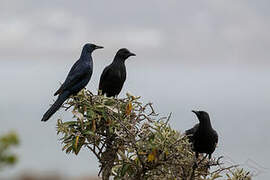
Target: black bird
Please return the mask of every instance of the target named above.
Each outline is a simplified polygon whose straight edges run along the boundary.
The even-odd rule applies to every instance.
[[[99,87],[99,91],[101,91],[102,95],[106,94],[107,97],[117,96],[120,92],[126,79],[126,72],[125,61],[128,57],[132,56],[136,56],[135,54],[130,52],[127,48],[122,48],[117,52],[112,63],[104,69],[100,78]]]
[[[75,95],[82,89],[87,85],[91,77],[93,71],[93,67],[92,52],[97,49],[103,48],[103,47],[88,43],[86,44],[85,44],[82,50],[80,58],[78,59],[72,67],[67,76],[66,79],[59,89],[55,92],[54,96],[59,95],[57,99],[54,104],[50,107],[44,115],[41,121],[46,121],[59,109],[66,99],[68,99],[70,95]]]
[[[198,153],[204,153],[208,154],[209,159],[211,159],[211,156],[215,149],[218,142],[218,136],[217,132],[213,129],[211,125],[210,118],[207,112],[203,111],[194,111],[194,110],[191,112],[195,113],[198,118],[200,122],[197,124],[192,128],[185,131],[185,133],[188,137],[190,141],[192,144],[192,148],[195,152],[196,156],[197,159],[198,157]]]

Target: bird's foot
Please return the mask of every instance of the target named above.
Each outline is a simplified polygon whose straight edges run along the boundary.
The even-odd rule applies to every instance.
[[[211,166],[210,160],[206,165],[207,169],[209,170]]]

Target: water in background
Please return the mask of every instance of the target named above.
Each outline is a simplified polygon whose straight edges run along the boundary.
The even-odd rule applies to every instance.
[[[224,155],[227,161],[232,161],[236,164],[243,164],[259,175],[254,179],[270,179],[269,166],[269,153],[270,149],[269,132],[270,85],[269,81],[270,73],[267,68],[244,67],[228,65],[203,66],[183,65],[174,61],[169,63],[159,62],[153,64],[145,62],[136,62],[132,60],[127,62],[128,75],[126,83],[120,97],[125,95],[127,91],[135,95],[144,97],[143,102],[153,102],[158,112],[164,115],[173,112],[171,123],[173,128],[183,131],[198,122],[191,110],[196,109],[205,110],[209,112],[212,119],[212,124],[217,130],[219,134],[219,145],[213,156]],[[81,175],[97,174],[98,168],[97,159],[86,151],[82,151],[78,156],[72,154],[68,155],[61,151],[61,145],[56,134],[56,119],[60,116],[64,119],[71,115],[61,111],[56,114],[46,124],[40,121],[43,114],[53,101],[53,93],[59,86],[59,82],[63,82],[73,61],[52,61],[48,62],[38,61],[0,61],[0,80],[1,84],[0,105],[0,134],[13,129],[20,133],[21,143],[17,151],[21,160],[14,168],[3,171],[2,177],[6,177],[26,171],[35,171],[43,173],[50,172],[56,172],[61,174],[74,176]],[[99,76],[103,68],[108,62],[100,61],[95,63],[94,73],[87,88],[94,92],[97,91]]]

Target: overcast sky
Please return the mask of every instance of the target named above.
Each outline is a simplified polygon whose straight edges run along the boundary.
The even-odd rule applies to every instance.
[[[93,42],[105,46],[104,54],[116,51],[120,47],[128,47],[136,50],[141,57],[160,60],[207,63],[207,62],[226,63],[268,64],[270,57],[269,49],[270,45],[270,20],[269,15],[270,1],[266,0],[255,1],[251,0],[241,0],[237,1],[229,0],[184,1],[174,0],[165,1],[161,0],[133,1],[122,0],[108,1],[103,0],[95,1],[45,1],[33,0],[25,1],[19,0],[15,1],[1,0],[0,9],[0,55],[1,61],[10,58],[25,60],[34,59],[56,59],[63,60],[73,54],[77,54],[84,42]]]

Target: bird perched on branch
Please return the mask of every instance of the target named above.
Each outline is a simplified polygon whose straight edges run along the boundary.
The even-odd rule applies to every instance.
[[[122,48],[117,52],[112,63],[104,69],[100,78],[99,87],[99,92],[100,90],[103,96],[105,93],[107,97],[117,96],[120,92],[126,79],[126,72],[125,61],[128,57],[132,56],[136,56],[135,54],[130,52],[127,48]]]
[[[197,124],[192,128],[185,131],[185,133],[188,137],[190,141],[192,144],[192,148],[195,152],[196,158],[198,158],[198,153],[204,153],[208,154],[209,159],[211,159],[211,156],[215,149],[218,142],[218,135],[216,131],[212,128],[209,115],[207,112],[203,111],[194,111],[194,110],[191,112],[195,113],[199,121],[199,123]]]
[[[66,99],[68,99],[70,95],[75,95],[87,85],[92,75],[93,69],[93,67],[92,52],[97,49],[103,48],[102,46],[98,46],[94,44],[86,43],[88,44],[85,44],[82,50],[80,58],[78,59],[72,67],[67,76],[66,79],[59,89],[55,92],[54,96],[58,95],[58,97],[54,104],[50,107],[44,115],[41,121],[46,121],[59,109]]]

